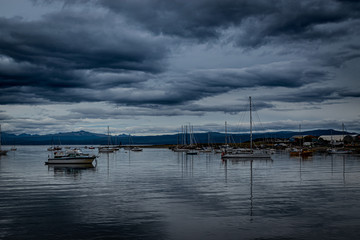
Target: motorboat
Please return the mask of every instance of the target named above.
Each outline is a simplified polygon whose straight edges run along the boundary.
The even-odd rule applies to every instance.
[[[44,163],[47,164],[91,164],[96,158],[96,156],[82,153],[79,149],[69,149],[71,150],[67,150],[64,152],[54,152],[54,156],[53,157],[49,157],[47,162]]]

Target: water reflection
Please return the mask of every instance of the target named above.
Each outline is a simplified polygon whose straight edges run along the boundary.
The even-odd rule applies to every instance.
[[[250,177],[249,182],[250,182],[249,186],[250,190],[249,197],[250,203],[249,214],[251,218],[250,219],[251,222],[253,219],[253,212],[254,206],[253,202],[254,198],[253,191],[253,177],[254,179],[253,167],[254,161],[258,163],[258,162],[266,165],[267,163],[271,163],[274,161],[271,159],[245,159],[241,158],[243,159],[236,159],[222,160],[222,165],[224,166],[225,178],[225,183],[227,183],[228,177],[228,161],[235,165],[239,165],[240,163],[243,165],[247,165],[248,162],[249,164],[249,168],[250,174],[249,172]]]
[[[194,155],[187,155],[186,153],[182,152],[177,152],[177,160],[180,165],[181,165],[181,169],[182,177],[189,176],[193,176],[194,170]]]
[[[342,156],[343,160],[342,158],[343,164],[343,182],[345,185],[345,167],[346,163],[345,156]]]
[[[250,163],[250,175],[251,173],[250,178],[250,215],[252,218],[253,214],[253,160],[251,160]]]
[[[342,171],[342,176],[343,184],[347,183],[346,182],[346,161],[348,156],[349,158],[349,155],[332,155],[334,154],[330,155],[331,163],[331,175],[333,176],[335,171],[336,174],[336,169],[335,164],[336,160],[341,160],[342,166],[341,173]]]
[[[80,176],[83,171],[91,170],[95,170],[96,164],[95,162],[95,165],[91,164],[48,164],[48,171],[54,171],[54,175],[57,176],[70,176],[76,178]]]
[[[225,175],[224,173],[225,179],[225,183],[227,183],[227,160],[222,160],[222,164],[224,165]]]

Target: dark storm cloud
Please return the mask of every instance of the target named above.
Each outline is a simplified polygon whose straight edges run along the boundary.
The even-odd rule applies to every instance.
[[[310,66],[306,64],[298,62],[281,62],[269,64],[260,65],[253,67],[234,69],[211,69],[194,71],[181,78],[172,77],[166,77],[170,84],[165,84],[162,97],[159,95],[157,100],[163,100],[162,104],[177,104],[186,103],[221,94],[241,89],[256,89],[260,87],[274,88],[278,87],[295,88],[301,87],[315,82],[319,82],[327,80],[329,76],[325,70],[319,69],[315,70]],[[216,111],[217,107],[213,106],[206,109]],[[193,108],[193,105],[185,105],[189,110]],[[225,108],[224,112],[233,112],[233,111]],[[153,102],[157,104],[162,102]]]
[[[2,89],[1,88],[0,103],[3,104],[25,104],[23,103],[30,104],[44,104],[51,103],[49,99],[45,99],[37,94],[33,87],[22,86],[19,86],[15,87],[10,87]],[[44,89],[42,89],[38,92],[40,92],[44,91]]]
[[[284,94],[279,93],[277,96],[269,95],[265,95],[257,97],[263,101],[275,101],[295,103],[319,103],[334,100],[342,100],[345,98],[360,98],[360,91],[351,91],[344,88],[341,89],[337,88],[328,87],[328,88],[323,87],[323,88],[318,87],[314,88],[306,87],[307,88],[302,88],[290,93],[288,92]]]
[[[341,39],[348,35],[353,35],[353,27],[358,24],[354,20],[360,17],[359,13],[351,7],[346,6],[333,1],[277,1],[276,10],[261,17],[253,16],[245,20],[241,29],[237,31],[236,37],[236,41],[239,46],[252,47],[257,47],[267,43],[272,42],[284,44],[285,43],[317,41],[326,42],[331,42],[335,40]]]
[[[87,100],[86,95],[71,96],[73,92],[82,92],[78,89],[108,89],[114,87],[129,87],[140,82],[146,81],[150,75],[162,71],[164,67],[163,59],[167,55],[168,51],[161,38],[154,38],[144,33],[140,33],[125,27],[119,19],[114,19],[110,16],[106,18],[88,14],[77,15],[76,13],[64,11],[60,13],[48,15],[38,21],[27,21],[17,18],[10,19],[0,18],[0,86],[2,90],[1,103],[26,103],[37,102],[37,99],[65,102],[75,102]],[[12,95],[17,87],[17,96]],[[18,98],[21,94],[24,98]]]
[[[80,108],[72,109],[70,114],[65,116],[58,116],[54,118],[59,119],[82,119],[86,118],[93,119],[115,119],[132,118],[138,116],[180,116],[185,114],[188,115],[193,115],[197,116],[202,114],[199,112],[193,112],[186,110],[184,111],[180,109],[169,108],[165,108],[161,106],[155,106],[149,107],[125,107],[117,109],[113,109],[109,110],[97,108]]]
[[[231,38],[237,45],[247,47],[256,47],[274,40],[280,42],[306,40],[319,40],[327,42],[352,34],[356,25],[353,21],[360,18],[360,3],[356,1],[316,0],[305,0],[301,1],[293,0],[286,1],[270,0],[199,0],[187,1],[175,0],[171,1],[165,0],[126,0],[122,1],[102,0],[89,1],[127,18],[130,23],[136,22],[148,30],[156,34],[161,34],[183,38],[197,40],[201,42],[219,39],[226,30],[232,29],[233,34]],[[66,5],[77,3],[84,4],[84,0],[62,2]],[[46,2],[54,2],[47,0]]]
[[[254,67],[235,69],[215,69],[194,71],[188,74],[176,76],[171,76],[167,74],[158,75],[158,78],[154,78],[145,83],[139,84],[137,89],[126,89],[109,92],[103,92],[95,94],[99,100],[106,96],[107,100],[115,103],[129,105],[146,106],[147,104],[166,105],[171,105],[175,106],[183,104],[185,109],[192,110],[196,106],[190,103],[208,97],[221,94],[240,89],[255,89],[259,87],[264,87],[273,88],[277,87],[296,88],[315,82],[320,82],[328,79],[328,73],[320,69],[315,70],[306,64],[298,62],[281,62],[271,64],[261,65]],[[218,111],[216,106],[211,107],[203,107],[211,111]],[[222,111],[229,112],[233,112],[233,110],[225,108]]]
[[[124,15],[133,21],[140,22],[143,26],[157,34],[163,33],[167,35],[198,39],[202,41],[218,37],[222,28],[227,27],[233,24],[239,24],[245,18],[254,14],[259,14],[271,11],[273,4],[269,1],[206,1],[202,0],[192,1],[168,1],[164,0],[144,1],[139,0],[131,1],[114,1],[100,0],[99,3],[113,11]]]
[[[236,113],[249,110],[246,107],[237,105],[219,106],[204,106],[195,104],[181,105],[172,106],[154,105],[144,104],[136,107],[125,107],[117,108],[109,110],[97,108],[78,108],[72,109],[70,114],[62,116],[55,116],[53,117],[59,120],[74,119],[83,119],[87,118],[92,119],[117,119],[132,118],[138,116],[180,116],[184,115],[193,116],[200,116],[207,112],[213,112]],[[270,104],[263,103],[259,103],[259,109],[271,107]]]
[[[181,108],[185,110],[199,112],[220,112],[232,114],[236,114],[240,112],[249,111],[249,107],[246,103],[246,105],[236,104],[238,105],[228,105],[224,104],[220,105],[213,105],[209,106],[196,104],[190,104],[188,105],[182,106]],[[256,109],[259,110],[267,108],[271,108],[274,107],[273,105],[268,103],[262,102],[257,102],[256,105]]]
[[[317,53],[310,54],[310,58],[315,58],[319,60],[320,60],[319,65],[334,67],[338,68],[342,66],[346,63],[350,61],[355,59],[360,58],[360,46],[358,45],[348,45],[350,46],[346,46],[339,50],[333,51],[335,50],[329,50],[325,53]],[[358,23],[360,26],[360,21]],[[359,31],[359,35],[360,37],[360,33]]]
[[[196,39],[200,41],[219,38],[224,29],[233,28],[237,33],[235,42],[242,46],[258,46],[267,43],[275,38],[313,40],[321,39],[327,41],[351,33],[352,29],[348,28],[337,28],[328,24],[336,24],[360,17],[359,11],[360,7],[359,2],[319,0],[299,1],[253,0],[244,0],[240,1],[226,0],[221,1],[215,0],[206,0],[182,1],[150,0],[146,1],[136,0],[121,1],[99,0],[98,3],[115,12],[122,14],[132,21],[136,21],[154,33]]]
[[[24,87],[17,89],[18,95],[22,95],[24,100],[26,96],[30,97],[29,101],[37,101],[41,102],[41,99],[57,102],[75,102],[86,101],[91,102],[102,101],[106,101],[129,106],[140,106],[154,108],[151,104],[160,105],[171,105],[176,106],[182,104],[185,109],[189,107],[188,111],[193,111],[195,105],[189,103],[199,100],[206,97],[222,94],[239,89],[255,89],[259,87],[265,87],[272,88],[279,87],[294,88],[301,87],[310,83],[323,81],[328,78],[328,73],[320,69],[315,70],[306,64],[299,62],[280,62],[275,63],[246,68],[234,69],[215,69],[194,71],[188,74],[173,76],[166,74],[157,75],[137,72],[113,73],[106,72],[106,73],[81,72],[77,73],[78,79],[88,79],[86,87],[79,86],[70,88],[64,86],[43,88],[40,82],[39,86],[29,87]],[[5,103],[7,98],[10,102],[17,100],[9,98],[15,92],[15,87],[4,89],[2,102]],[[212,111],[218,111],[216,106],[212,107],[208,106],[203,108]],[[223,107],[223,112],[234,112],[234,109],[228,109]],[[115,88],[120,81],[122,84],[119,88]],[[96,81],[101,78],[104,81]]]
[[[0,41],[1,54],[13,59],[17,62],[28,62],[47,67],[67,70],[72,69],[115,69],[136,70],[154,72],[161,70],[160,66],[158,61],[164,57],[166,50],[160,43],[139,35],[135,32],[128,30],[114,19],[110,17],[106,18],[83,14],[79,15],[74,12],[62,12],[55,14],[47,15],[42,20],[36,21],[24,21],[20,19],[0,19],[0,26],[2,30]]]
[[[320,69],[316,70],[301,63],[282,62],[278,63],[275,63],[239,69],[214,69],[202,71],[197,71],[192,74],[192,79],[198,80],[201,84],[205,84],[211,87],[243,88],[258,87],[262,86],[269,87],[284,87],[293,88],[298,87],[317,81],[323,80],[327,78],[327,72]]]
[[[302,59],[309,56],[310,62],[281,62],[238,68],[229,68],[207,69],[180,73],[175,77],[166,70],[166,62],[172,51],[185,42],[193,44],[221,40],[237,47],[259,47],[271,42],[279,44],[317,41],[324,44],[358,34],[359,28],[355,24],[359,19],[359,4],[355,2],[321,0],[303,1],[247,0],[240,1],[226,0],[203,0],[185,1],[150,0],[146,1],[134,0],[119,1],[97,0],[91,1],[82,0],[78,1],[64,1],[64,6],[88,2],[93,11],[73,12],[65,7],[62,11],[45,15],[39,20],[27,21],[20,18],[0,18],[0,87],[2,92],[0,102],[4,104],[20,103],[77,102],[86,101],[90,102],[105,101],[127,106],[152,107],[159,109],[163,106],[182,106],[183,110],[188,108],[189,112],[218,111],[218,106],[204,106],[196,105],[195,101],[240,89],[274,88],[279,87],[291,89],[300,88],[313,83],[325,81],[330,78],[329,72],[322,66],[340,66],[343,62],[360,57],[359,48],[355,43],[332,52],[332,57],[327,53],[298,57]],[[329,99],[332,94],[319,91],[319,95]],[[109,11],[101,14],[95,11],[100,6]],[[284,95],[285,102],[295,102],[291,96],[287,99]],[[224,112],[233,112],[238,109],[230,107]],[[39,3],[50,3],[54,1],[33,1]],[[335,97],[343,97],[348,96],[344,93]],[[315,99],[316,94],[315,89],[311,97]],[[310,96],[299,96],[300,100]],[[159,114],[168,114],[160,110]],[[178,114],[170,111],[170,115]]]

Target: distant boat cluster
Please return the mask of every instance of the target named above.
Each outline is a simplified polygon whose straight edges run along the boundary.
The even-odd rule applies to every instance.
[[[225,121],[225,144],[219,148],[214,150],[209,146],[206,148],[194,148],[194,142],[193,133],[193,127],[189,125],[189,128],[186,126],[181,129],[185,131],[182,135],[186,138],[187,128],[189,131],[189,140],[190,144],[186,146],[187,145],[182,145],[181,147],[177,147],[172,150],[179,152],[184,152],[189,155],[195,155],[201,152],[209,152],[214,151],[217,153],[221,153],[221,157],[223,160],[230,159],[271,159],[271,155],[269,151],[266,151],[261,149],[253,150],[252,127],[253,122],[252,119],[252,108],[251,97],[249,97],[250,113],[250,147],[247,149],[238,148],[234,148],[230,147],[227,143],[227,126]],[[210,141],[208,140],[208,141],[210,145]],[[208,139],[210,138],[208,135]]]
[[[290,156],[295,157],[301,157],[306,158],[311,156],[316,152],[332,154],[350,154],[354,151],[345,147],[345,142],[352,143],[353,146],[355,141],[359,142],[360,138],[359,134],[355,136],[344,135],[344,124],[342,125],[343,129],[343,136],[339,135],[329,136],[325,135],[318,137],[310,136],[301,134],[301,124],[299,127],[299,135],[293,136],[290,140],[286,139],[280,139],[270,143],[267,141],[260,142],[260,146],[254,146],[253,140],[252,129],[253,122],[252,119],[252,108],[251,97],[249,97],[250,113],[250,139],[249,143],[245,143],[245,147],[241,144],[231,143],[227,133],[227,125],[225,121],[225,144],[221,145],[217,144],[212,146],[210,144],[210,140],[208,140],[208,146],[199,146],[194,138],[192,126],[181,126],[181,144],[171,148],[174,152],[183,152],[189,155],[195,155],[204,152],[222,153],[221,154],[223,160],[230,159],[271,159],[271,154],[278,150],[283,150],[289,153]],[[359,147],[355,148],[356,152],[360,153]],[[209,135],[207,139],[211,139]]]

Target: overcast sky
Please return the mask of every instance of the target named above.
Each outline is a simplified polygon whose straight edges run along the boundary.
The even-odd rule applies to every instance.
[[[105,134],[107,125],[113,134],[128,133],[136,135],[175,133],[185,124],[192,124],[195,131],[224,131],[224,122],[228,122],[230,131],[246,131],[248,119],[248,99],[251,95],[255,110],[255,125],[258,131],[298,130],[300,123],[303,130],[316,129],[341,129],[342,122],[349,131],[360,131],[360,1],[342,0],[238,0],[124,0],[120,1],[104,0],[74,0],[70,1],[34,0],[22,0],[14,1],[0,0],[0,122],[4,132],[42,134],[83,130]]]

